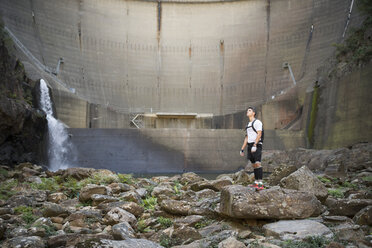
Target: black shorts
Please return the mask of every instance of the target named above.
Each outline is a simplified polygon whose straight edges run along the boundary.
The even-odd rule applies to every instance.
[[[256,151],[252,153],[251,151],[251,147],[252,149],[254,143],[248,143],[248,145],[247,150],[248,148],[247,155],[247,159],[251,161],[252,164],[254,164],[258,162],[261,162],[262,150],[262,144],[258,144],[257,146],[257,150]]]

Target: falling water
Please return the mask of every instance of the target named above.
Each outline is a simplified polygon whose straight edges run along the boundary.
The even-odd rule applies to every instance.
[[[48,128],[49,137],[48,152],[49,168],[51,171],[55,171],[59,169],[65,169],[69,167],[71,162],[75,160],[73,145],[69,141],[69,137],[64,124],[53,116],[53,112],[52,103],[49,94],[49,90],[45,81],[42,78],[40,81],[40,92],[41,90],[40,104],[43,111],[47,114]]]

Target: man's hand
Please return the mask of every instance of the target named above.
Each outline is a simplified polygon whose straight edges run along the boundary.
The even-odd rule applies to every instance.
[[[251,149],[251,152],[254,153],[257,149],[256,145],[255,147],[254,145]]]
[[[240,152],[240,156],[244,156],[244,150],[241,150]]]

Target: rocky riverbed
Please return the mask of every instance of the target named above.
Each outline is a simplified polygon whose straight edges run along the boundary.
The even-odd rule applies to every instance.
[[[253,180],[253,175],[244,171],[228,174],[220,175],[214,180],[208,180],[192,172],[171,176],[160,176],[149,178],[136,178],[128,174],[119,174],[106,170],[98,170],[87,168],[71,168],[54,172],[46,171],[40,166],[30,163],[20,163],[13,168],[1,166],[0,203],[0,243],[2,247],[182,247],[224,247],[371,247],[372,191],[371,144],[359,144],[352,147],[335,150],[320,151],[300,149],[288,151],[266,152],[264,166],[271,174],[266,179],[267,189],[258,191],[248,186]]]

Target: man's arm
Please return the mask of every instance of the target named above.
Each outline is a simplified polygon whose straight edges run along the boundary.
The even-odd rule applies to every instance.
[[[244,141],[243,140],[243,144],[241,148],[240,155],[243,156],[244,156],[244,150],[247,145],[248,137],[246,134]]]
[[[262,135],[262,131],[257,131],[257,136],[255,141],[254,146],[256,146],[260,140]]]

